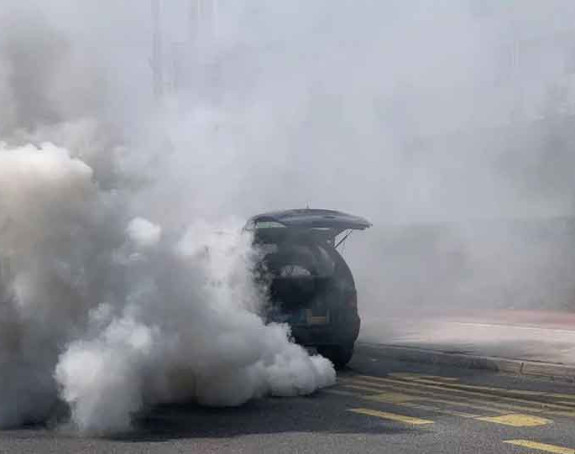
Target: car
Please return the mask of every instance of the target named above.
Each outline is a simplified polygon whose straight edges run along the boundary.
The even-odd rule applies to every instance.
[[[256,279],[266,287],[269,304],[263,315],[267,322],[286,323],[290,326],[293,339],[304,347],[315,347],[318,353],[332,361],[337,368],[343,367],[351,360],[361,324],[357,304],[357,292],[352,272],[338,249],[354,230],[366,230],[372,225],[364,218],[333,210],[307,208],[272,212],[256,215],[248,220],[244,230],[252,232],[254,245],[260,252],[256,269]]]

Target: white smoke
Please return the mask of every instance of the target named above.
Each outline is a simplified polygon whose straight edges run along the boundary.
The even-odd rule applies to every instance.
[[[128,429],[132,416],[146,404],[184,399],[210,405],[239,405],[252,398],[271,394],[284,396],[306,394],[333,383],[336,375],[330,362],[318,356],[310,357],[305,350],[291,342],[287,326],[265,325],[257,312],[264,300],[262,291],[254,285],[251,269],[255,253],[251,248],[251,238],[234,223],[217,226],[198,221],[181,234],[164,235],[161,227],[139,217],[128,222],[118,208],[125,202],[119,194],[105,193],[98,187],[90,167],[60,148],[48,143],[40,147],[0,148],[0,236],[3,292],[0,339],[0,359],[2,366],[0,426],[12,425],[26,420],[46,417],[56,398],[56,388],[71,408],[73,422],[80,430],[100,432]]]
[[[333,381],[335,372],[323,358],[311,357],[291,342],[285,326],[265,326],[257,315],[263,301],[250,276],[254,252],[229,216],[307,204],[358,212],[379,225],[573,214],[571,123],[535,123],[548,89],[561,84],[562,58],[553,48],[575,18],[573,1],[487,3],[478,1],[441,2],[297,0],[278,2],[255,0],[219,2],[217,28],[197,43],[189,40],[187,0],[163,1],[165,91],[171,96],[170,113],[152,111],[152,19],[142,1],[0,0],[0,141],[7,142],[0,151],[0,424],[4,426],[46,418],[61,397],[70,407],[74,423],[83,430],[106,431],[128,427],[133,414],[153,402],[188,399],[212,405],[232,405],[269,393],[287,395],[310,392]],[[495,299],[510,300],[537,287],[537,299],[547,299],[557,285],[540,277],[544,274],[564,279],[573,267],[568,250],[572,233],[548,246],[538,234],[519,236],[507,232],[479,232],[430,226],[367,232],[370,244],[349,258],[356,275],[363,309],[371,298],[372,314],[387,315],[389,306],[434,306],[449,299],[457,309]],[[572,295],[570,287],[559,292],[558,301]]]
[[[155,403],[182,400],[217,406],[237,405],[269,394],[285,396],[309,394],[336,381],[332,363],[293,344],[287,325],[266,325],[259,314],[266,302],[266,293],[253,282],[252,268],[257,257],[249,234],[241,232],[242,221],[229,217],[236,214],[215,201],[219,186],[229,187],[222,170],[231,175],[233,168],[223,163],[235,153],[229,142],[218,142],[212,130],[211,107],[195,107],[193,116],[200,118],[190,135],[186,121],[152,108],[147,22],[150,17],[138,1],[119,8],[112,1],[97,7],[61,0],[50,3],[0,0],[0,103],[0,357],[0,428],[58,416],[63,402],[69,409],[72,422],[80,431],[100,433],[128,429],[136,413]],[[109,18],[124,15],[133,19],[138,10],[141,18],[130,27],[110,25]],[[195,160],[181,159],[186,154],[195,154]],[[203,216],[211,205],[210,220]]]

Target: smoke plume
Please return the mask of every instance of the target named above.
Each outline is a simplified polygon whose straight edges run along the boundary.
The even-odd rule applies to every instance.
[[[63,401],[69,407],[74,424],[82,430],[102,432],[127,428],[133,415],[151,403],[187,399],[210,405],[236,405],[258,396],[306,394],[335,381],[331,364],[291,343],[286,326],[264,324],[258,315],[266,299],[250,278],[257,253],[240,229],[242,219],[260,211],[307,206],[339,209],[367,217],[377,226],[351,242],[345,253],[356,276],[363,318],[384,317],[397,308],[461,308],[522,306],[571,307],[575,290],[571,283],[574,191],[570,170],[574,168],[572,123],[573,87],[573,1],[513,2],[398,0],[332,1],[206,0],[208,16],[195,17],[187,0],[161,1],[161,43],[155,42],[152,12],[142,1],[0,0],[0,399],[0,426],[43,420]],[[162,61],[151,59],[155,47]]]
[[[102,87],[83,80],[75,86],[76,77],[83,79],[86,61],[66,33],[30,11],[8,13],[4,20],[16,21],[3,38],[0,59],[3,100],[7,108],[2,111],[2,140],[0,148],[0,377],[0,427],[47,420],[63,402],[69,407],[72,422],[81,432],[102,433],[128,429],[135,414],[154,403],[184,400],[212,406],[233,406],[264,395],[291,396],[307,394],[334,383],[335,373],[331,362],[292,343],[288,326],[265,323],[259,315],[265,304],[265,291],[254,284],[252,269],[258,254],[251,246],[251,237],[241,230],[242,221],[221,210],[215,212],[219,220],[206,219],[200,211],[172,212],[170,196],[183,197],[182,188],[172,185],[169,195],[154,189],[162,198],[150,198],[148,186],[167,188],[162,179],[173,166],[161,153],[174,151],[162,132],[153,132],[154,145],[138,148],[137,141],[129,138],[129,121],[114,124],[110,107],[91,102]],[[168,207],[169,215],[162,224],[158,211],[145,209],[147,203]],[[186,195],[196,200],[209,199],[209,191]],[[104,63],[96,56],[92,59],[96,77]],[[161,221],[145,219],[151,212]],[[197,142],[193,145],[199,150],[204,144]],[[21,23],[30,16],[32,23]]]
[[[74,423],[82,430],[97,431],[128,429],[132,415],[146,404],[184,399],[210,405],[236,405],[267,394],[284,396],[306,394],[334,382],[334,370],[328,361],[318,356],[310,357],[306,351],[290,341],[287,326],[266,326],[258,314],[264,296],[253,282],[251,270],[254,254],[249,237],[235,224],[219,226],[198,221],[176,236],[163,233],[161,227],[139,217],[126,223],[118,195],[102,193],[93,179],[93,171],[83,162],[70,156],[67,151],[47,143],[41,147],[2,148],[0,152],[1,234],[4,293],[0,350],[3,374],[2,399],[15,404],[3,406],[2,426],[41,417],[54,401],[56,388],[70,406]],[[39,408],[31,388],[47,406]],[[30,408],[20,403],[30,400]]]

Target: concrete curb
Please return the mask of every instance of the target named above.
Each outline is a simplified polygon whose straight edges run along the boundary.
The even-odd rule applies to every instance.
[[[434,350],[403,346],[379,344],[358,341],[357,345],[377,350],[379,354],[393,359],[411,362],[459,367],[464,368],[488,370],[518,375],[531,376],[575,383],[575,366],[555,363],[548,363],[496,357],[488,357],[458,353],[445,352]]]

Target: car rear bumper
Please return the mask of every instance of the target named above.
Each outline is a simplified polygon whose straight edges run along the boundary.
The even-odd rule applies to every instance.
[[[311,324],[291,325],[292,335],[294,339],[298,344],[311,347],[333,345],[352,345],[358,337],[360,326],[360,318],[356,315],[353,317],[348,317],[343,321],[339,321],[335,320],[325,324]]]

